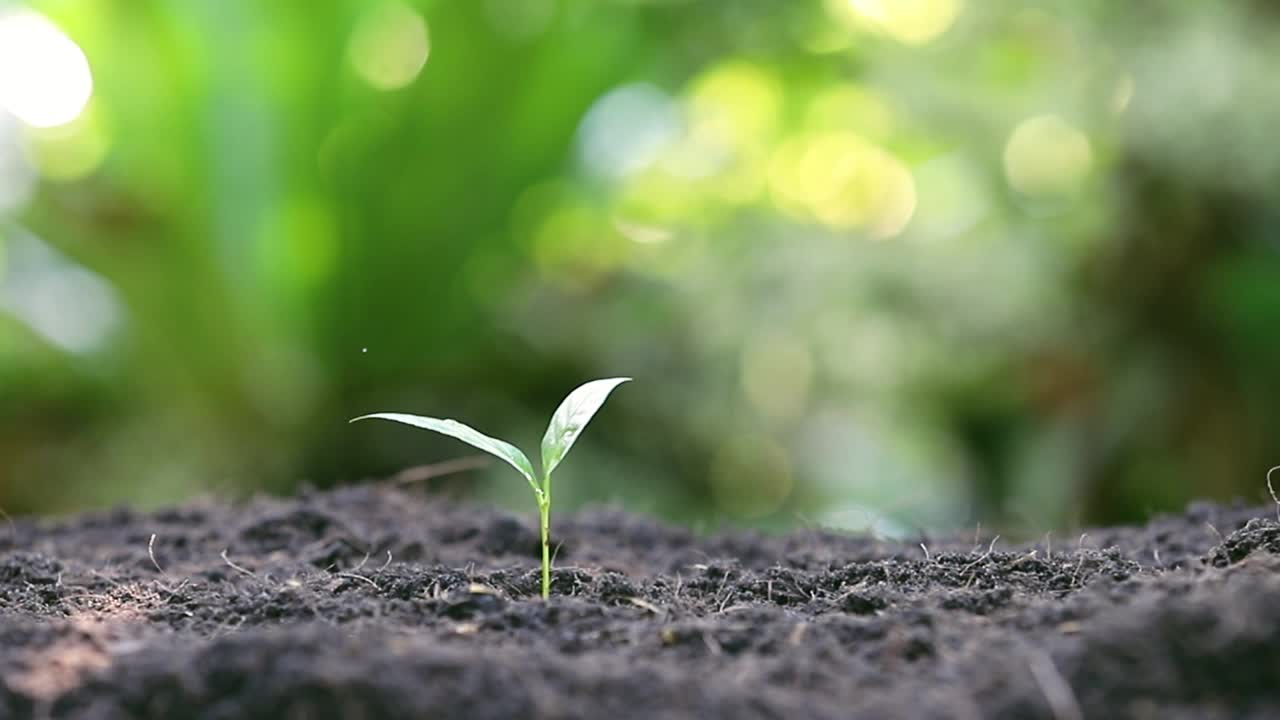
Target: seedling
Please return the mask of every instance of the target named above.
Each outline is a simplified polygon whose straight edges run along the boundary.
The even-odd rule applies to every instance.
[[[1280,470],[1280,466],[1277,466],[1270,469],[1267,474],[1267,486],[1270,494],[1277,507],[1277,521],[1280,522],[1280,496],[1277,496],[1277,493],[1272,483],[1271,476],[1278,470]]]
[[[375,413],[354,418],[350,422],[368,419],[384,419],[419,427],[456,438],[503,460],[519,471],[531,485],[539,508],[542,552],[542,597],[549,598],[551,559],[549,543],[550,515],[552,496],[552,474],[592,418],[615,388],[631,378],[610,378],[592,381],[579,386],[565,398],[551,419],[541,444],[542,472],[540,480],[527,456],[517,447],[501,440],[487,436],[458,421],[398,413]]]

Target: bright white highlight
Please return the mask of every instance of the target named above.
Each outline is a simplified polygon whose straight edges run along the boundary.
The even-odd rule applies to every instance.
[[[75,120],[84,109],[92,94],[93,80],[87,59],[80,47],[45,17],[29,10],[0,11],[0,106],[26,124],[38,128],[60,126]]]

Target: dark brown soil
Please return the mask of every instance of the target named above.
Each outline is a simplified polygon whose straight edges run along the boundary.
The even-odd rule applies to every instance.
[[[532,518],[432,501],[384,488],[359,487],[231,506],[209,501],[149,514],[124,510],[46,522],[20,521],[0,535],[0,716],[70,718],[645,718],[1213,718],[1280,717],[1280,530],[1272,510],[1202,505],[1142,527],[1091,530],[1086,537],[1016,546],[987,537],[935,538],[899,544],[812,530],[774,538],[742,533],[705,538],[608,509],[555,519],[559,553],[552,601],[538,599],[537,538]]]

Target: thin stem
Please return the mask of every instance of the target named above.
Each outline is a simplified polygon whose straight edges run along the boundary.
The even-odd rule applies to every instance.
[[[543,599],[549,599],[551,586],[550,525],[551,495],[551,483],[550,472],[543,476],[541,492],[538,496],[540,517],[542,552],[542,595]]]
[[[550,506],[549,502],[541,502],[539,506],[540,516],[542,552],[542,597],[548,600],[550,593],[550,553],[549,532]]]

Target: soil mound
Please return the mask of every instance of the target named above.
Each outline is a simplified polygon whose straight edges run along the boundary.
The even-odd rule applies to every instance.
[[[774,537],[739,532],[705,538],[607,508],[557,518],[558,558],[551,601],[539,599],[538,540],[533,518],[432,500],[375,485],[230,505],[207,501],[153,513],[120,510],[49,521],[18,521],[0,536],[0,717],[97,718],[646,718],[1048,718],[1121,717],[1228,718],[1280,716],[1280,529],[1270,509],[1199,505],[1140,527],[1095,529],[1080,537],[1011,546],[984,536],[923,538],[905,544],[815,530]]]

